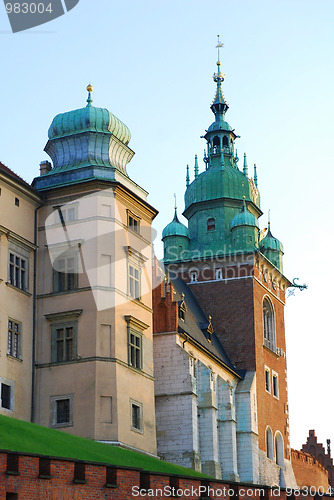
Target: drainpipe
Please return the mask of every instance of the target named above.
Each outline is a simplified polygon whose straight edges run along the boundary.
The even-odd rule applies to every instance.
[[[35,414],[35,368],[36,356],[35,352],[36,342],[36,320],[37,298],[37,248],[34,248],[34,263],[33,286],[33,328],[32,351],[32,383],[31,406],[31,422],[34,422],[35,417],[34,412]],[[37,224],[37,213],[39,209],[44,205],[42,204],[35,209],[34,218],[34,245],[37,247],[37,235],[38,231]]]

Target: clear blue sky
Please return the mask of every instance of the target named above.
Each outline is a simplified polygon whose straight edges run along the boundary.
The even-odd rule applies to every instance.
[[[320,440],[334,439],[332,390],[334,338],[331,319],[333,270],[332,260],[333,242],[333,83],[334,79],[333,60],[334,46],[333,35],[334,1],[297,0],[209,0],[147,1],[80,0],[79,5],[66,15],[44,26],[13,35],[4,8],[0,6],[1,98],[0,160],[30,182],[38,173],[40,161],[47,158],[43,150],[47,140],[47,131],[55,114],[85,106],[87,83],[92,82],[94,104],[108,109],[128,125],[132,134],[130,146],[137,153],[128,168],[128,175],[150,192],[149,200],[160,212],[155,224],[159,235],[156,246],[158,254],[161,230],[171,220],[173,213],[173,193],[177,194],[179,213],[183,210],[186,163],[193,167],[195,153],[202,159],[204,140],[199,138],[214,119],[209,107],[216,91],[212,76],[216,66],[216,35],[220,34],[225,46],[222,52],[222,69],[227,76],[222,88],[230,107],[226,119],[240,136],[238,147],[239,158],[247,151],[249,167],[257,163],[263,213],[271,209],[272,232],[283,242],[285,274],[291,279],[298,277],[309,285],[309,289],[287,299],[286,325],[292,446],[298,448],[305,442],[309,429],[314,428]],[[262,227],[267,226],[265,214],[261,219]]]

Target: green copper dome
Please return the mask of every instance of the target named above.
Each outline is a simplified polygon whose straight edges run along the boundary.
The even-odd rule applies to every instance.
[[[258,221],[254,215],[248,211],[244,200],[242,211],[238,214],[232,219],[231,228],[231,230],[236,227],[241,226],[253,226],[258,228]]]
[[[276,238],[272,235],[270,228],[270,222],[269,225],[267,233],[265,237],[261,240],[260,245],[261,251],[270,250],[278,251],[283,253],[283,246],[281,242]]]
[[[163,239],[170,236],[178,236],[185,237],[189,238],[189,232],[187,227],[179,221],[177,214],[177,210],[175,208],[175,212],[173,220],[165,227],[162,233],[162,239]]]
[[[111,133],[127,146],[131,138],[130,131],[125,124],[106,109],[102,108],[97,108],[89,105],[83,108],[59,114],[54,118],[49,129],[48,134],[49,140],[60,138],[89,131],[94,132],[107,133]]]

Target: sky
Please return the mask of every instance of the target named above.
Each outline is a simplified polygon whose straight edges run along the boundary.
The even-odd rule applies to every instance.
[[[164,226],[172,219],[175,193],[180,217],[184,208],[185,172],[188,163],[193,177],[194,154],[198,154],[202,171],[205,140],[200,138],[214,119],[210,107],[216,91],[212,76],[216,68],[218,33],[225,46],[221,51],[222,69],[226,76],[222,88],[230,108],[225,118],[240,137],[237,142],[239,159],[246,151],[250,170],[256,162],[263,215],[260,220],[260,228],[267,227],[267,213],[270,208],[272,233],[284,244],[284,273],[290,280],[297,278],[309,288],[288,297],[286,308],[286,325],[291,445],[298,450],[306,440],[309,429],[315,429],[319,442],[334,441],[332,381],[333,373],[334,332],[331,320],[333,269],[331,253],[334,249],[333,226],[333,105],[334,1],[320,0],[201,0],[130,0],[126,2],[110,0],[80,0],[78,5],[65,15],[39,27],[13,34],[4,7],[0,4],[0,53],[1,83],[0,160],[30,183],[39,173],[39,163],[49,158],[43,150],[47,140],[47,131],[56,114],[85,106],[87,97],[86,86],[92,82],[94,105],[107,108],[130,128],[132,136],[129,146],[137,153],[127,168],[129,176],[149,192],[148,201],[160,211],[154,225],[158,235],[154,244],[157,254],[161,256],[160,234]]]

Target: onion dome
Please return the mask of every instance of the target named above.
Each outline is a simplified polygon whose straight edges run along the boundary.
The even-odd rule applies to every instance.
[[[131,137],[129,129],[125,124],[106,109],[92,106],[92,99],[91,94],[94,87],[87,85],[88,97],[86,107],[59,114],[54,118],[48,132],[48,141],[44,149],[51,158],[53,163],[53,169],[33,181],[36,188],[42,190],[83,182],[95,179],[110,181],[115,179],[119,175],[128,177],[126,166],[135,154],[128,146]]]
[[[172,236],[178,236],[185,237],[189,238],[189,231],[187,227],[179,221],[177,214],[177,210],[175,207],[175,212],[173,220],[163,229],[162,235],[162,239]]]
[[[248,226],[259,227],[257,218],[250,212],[248,210],[246,206],[245,199],[243,199],[243,204],[242,211],[235,216],[232,220],[230,229],[232,230],[233,229],[239,226]]]
[[[260,243],[261,251],[264,250],[271,250],[281,252],[283,253],[283,246],[281,242],[276,238],[272,235],[270,228],[270,221],[268,224],[268,230],[266,236],[262,239]]]

